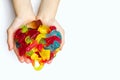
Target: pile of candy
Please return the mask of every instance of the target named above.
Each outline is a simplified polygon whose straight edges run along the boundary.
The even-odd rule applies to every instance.
[[[43,23],[39,20],[35,20],[37,21],[33,21],[25,25],[21,26],[21,28],[16,31],[14,36],[14,40],[16,44],[17,50],[18,48],[19,54],[20,56],[24,56],[30,59],[33,66],[35,70],[39,70],[42,69],[45,63],[50,63],[53,58],[54,58],[56,54],[59,50],[61,43],[61,41],[62,37],[60,32],[56,30],[56,27],[54,26],[49,26],[42,24]]]

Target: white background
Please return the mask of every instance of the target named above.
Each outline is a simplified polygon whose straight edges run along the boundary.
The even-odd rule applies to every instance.
[[[0,80],[120,80],[120,1],[118,0],[61,0],[56,17],[56,18],[65,30],[66,36],[66,41],[62,51],[57,54],[57,56],[50,65],[45,65],[45,67],[40,71],[35,71],[31,65],[29,64],[21,63],[18,61],[16,56],[13,51],[9,52],[8,50],[7,43],[7,36],[6,31],[9,26],[12,22],[15,17],[15,16],[11,2],[11,0],[0,0]],[[36,14],[39,4],[39,0],[32,0],[33,7]]]

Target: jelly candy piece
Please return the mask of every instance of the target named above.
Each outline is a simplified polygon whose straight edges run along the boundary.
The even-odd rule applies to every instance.
[[[43,47],[42,43],[41,45],[40,43],[37,47],[38,50],[41,51]]]
[[[33,43],[29,45],[26,49],[27,52],[30,51],[30,50],[38,45],[37,41],[33,41]]]
[[[24,33],[25,33],[29,30],[28,29],[26,25],[23,25],[22,28],[21,32]]]
[[[42,63],[46,63],[48,60],[41,60]]]
[[[31,39],[35,39],[38,34],[40,34],[40,32],[34,29],[32,29],[28,31],[27,35],[29,35]]]
[[[45,45],[49,46],[51,43],[52,45],[55,40],[59,42],[60,43],[61,43],[61,39],[59,37],[55,36],[51,36],[51,37],[45,39],[45,40],[47,44]]]
[[[60,47],[60,43],[56,41],[55,40],[53,44],[54,48],[55,49],[56,49]]]
[[[56,36],[52,36],[54,40],[59,42],[60,43],[61,43],[61,39],[60,38]]]
[[[40,70],[44,67],[44,63],[40,63],[38,60],[34,60],[36,61],[33,61],[32,66],[33,64],[34,69],[38,71],[39,70]]]
[[[50,31],[55,30],[56,30],[56,27],[55,26],[51,26],[49,27]]]
[[[50,60],[52,60],[54,57],[54,53],[51,52],[50,56]]]
[[[31,50],[32,51],[26,52],[27,57],[28,56],[32,56],[33,53],[35,53]]]
[[[16,42],[16,47],[19,48],[20,47],[20,43],[18,42]]]
[[[35,20],[37,21],[33,21],[27,24],[27,27],[34,29],[38,29],[39,26],[43,24],[42,23],[41,20]]]
[[[37,46],[31,50],[34,52],[38,52],[38,49],[36,48]]]
[[[21,35],[21,29],[19,29],[15,32],[14,37],[16,39],[20,38],[18,37],[20,33]]]
[[[55,49],[53,44],[51,44],[47,47],[44,48],[47,50],[54,51]]]
[[[38,59],[38,55],[34,53],[31,55],[31,59],[34,60]]]
[[[48,38],[50,36],[58,36],[61,40],[62,37],[60,32],[55,30],[53,30],[49,33],[51,34],[48,34]]]
[[[39,43],[39,42],[41,38],[40,34],[38,35],[37,36],[35,40]]]
[[[41,57],[39,53],[40,52],[36,52],[34,53],[38,55],[38,59],[42,58]]]
[[[29,37],[31,36],[27,36],[25,39],[25,42],[28,44],[32,42],[31,38]]]
[[[42,38],[46,38],[46,34],[40,34],[41,39]]]
[[[39,32],[44,34],[48,33],[48,31],[49,27],[45,25],[40,25],[42,26],[39,26],[38,30]]]
[[[19,47],[18,50],[20,56],[23,56],[26,52],[25,48],[23,47]]]
[[[53,37],[48,37],[50,38],[46,38],[45,40],[47,44],[45,45],[49,46],[51,43],[52,45],[54,40]]]
[[[18,35],[19,39],[18,37],[18,42],[20,43],[25,40],[26,34],[24,33],[22,33]]]
[[[47,47],[44,48],[48,50],[49,49],[51,51],[53,51],[60,47],[60,43],[56,41],[54,41],[53,44],[51,44]]]
[[[50,50],[41,49],[43,50],[40,52],[40,56],[41,56],[43,60],[49,60],[50,58]]]
[[[41,39],[42,38],[46,38],[46,34],[41,34],[37,35],[37,36],[35,40],[37,40],[38,44],[39,42]]]
[[[25,43],[24,41],[20,43],[20,47],[18,49],[19,55],[22,56],[26,53],[26,49],[28,45],[26,44]]]
[[[46,43],[45,39],[41,39],[39,43],[43,44],[47,44]]]

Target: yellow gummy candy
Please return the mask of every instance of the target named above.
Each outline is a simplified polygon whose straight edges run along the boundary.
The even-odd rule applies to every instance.
[[[36,38],[35,40],[39,43],[39,42],[42,38],[46,38],[46,34],[39,34]]]
[[[37,48],[33,48],[32,51],[34,52],[38,52],[38,49]]]
[[[40,25],[42,26],[39,26],[38,30],[40,33],[44,33],[44,34],[48,33],[49,27],[45,25]]]
[[[31,55],[31,59],[34,60],[38,59],[38,55],[34,53]]]
[[[41,49],[43,50],[40,52],[40,56],[41,56],[43,60],[49,60],[50,58],[50,50]]]
[[[37,60],[35,60],[33,64],[34,69],[38,71],[42,69],[44,67],[44,63],[41,63]]]

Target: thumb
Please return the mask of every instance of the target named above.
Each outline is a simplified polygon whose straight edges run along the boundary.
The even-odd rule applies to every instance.
[[[8,29],[7,32],[7,41],[9,50],[12,50],[14,45],[14,30],[15,32],[18,28],[18,25],[19,27],[22,22],[21,20],[16,18]]]
[[[9,50],[12,50],[13,48],[13,42],[14,36],[13,38],[14,34],[13,29],[12,31],[10,27],[7,31],[7,41]]]

